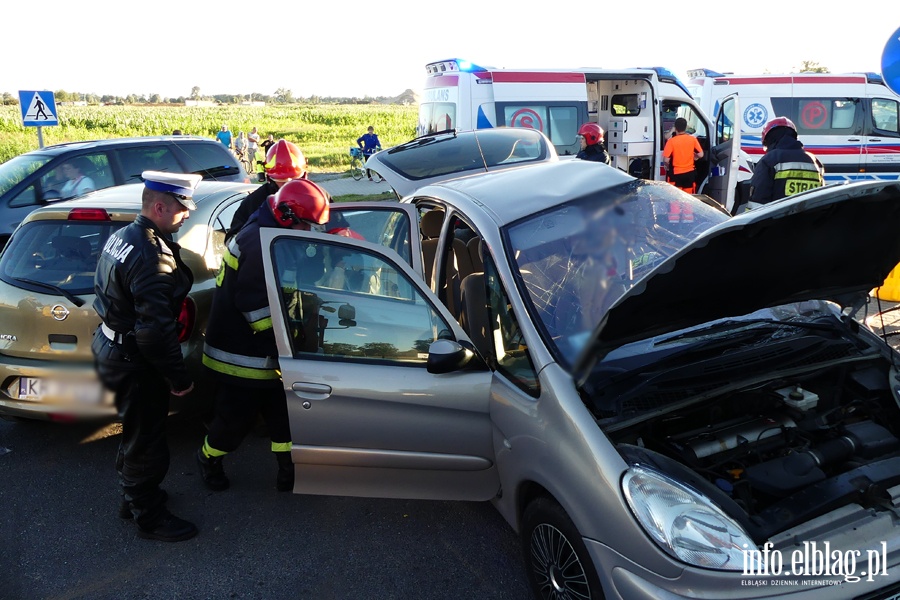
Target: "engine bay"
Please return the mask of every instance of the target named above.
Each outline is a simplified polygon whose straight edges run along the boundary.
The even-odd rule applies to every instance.
[[[609,434],[630,464],[649,464],[705,493],[741,524],[759,541],[852,502],[877,510],[892,510],[885,490],[900,483],[900,410],[898,406],[896,373],[881,356],[868,361],[850,362],[817,371],[811,375],[774,381],[711,398],[686,407],[661,414]]]

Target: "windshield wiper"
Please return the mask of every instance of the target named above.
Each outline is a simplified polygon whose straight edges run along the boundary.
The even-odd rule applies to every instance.
[[[85,300],[60,287],[47,283],[24,278],[13,278],[15,281],[40,287],[54,291],[64,296],[79,308],[85,304]]]
[[[734,334],[743,333],[750,329],[754,329],[761,325],[781,326],[803,328],[811,330],[830,331],[835,329],[835,325],[814,322],[796,321],[784,321],[772,319],[754,319],[741,321],[731,320],[715,324],[706,328],[672,336],[658,342],[656,346],[675,341],[725,334]]]

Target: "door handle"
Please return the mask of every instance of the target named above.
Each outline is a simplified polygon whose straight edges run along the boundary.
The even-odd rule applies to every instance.
[[[294,382],[291,386],[292,391],[299,397],[308,400],[323,400],[330,396],[332,392],[332,387],[327,385],[308,382]]]
[[[853,142],[857,142],[861,141],[860,138],[849,138],[848,141]]]

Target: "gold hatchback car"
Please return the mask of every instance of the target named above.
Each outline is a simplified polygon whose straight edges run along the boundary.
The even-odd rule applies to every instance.
[[[20,223],[0,256],[0,417],[63,420],[117,416],[111,394],[104,391],[96,378],[90,346],[92,337],[100,321],[92,306],[94,297],[93,282],[98,255],[110,234],[131,222],[140,212],[143,184],[132,184],[101,190],[71,201],[57,203],[33,211]],[[203,336],[217,272],[224,250],[224,235],[239,204],[256,185],[202,181],[193,196],[197,207],[183,228],[173,236],[183,249],[182,255],[194,275],[194,286],[183,304],[180,319],[184,327],[181,339],[183,352],[199,383],[203,382],[200,363]],[[201,408],[203,394],[195,393],[185,398],[183,407],[173,397],[172,409]]]

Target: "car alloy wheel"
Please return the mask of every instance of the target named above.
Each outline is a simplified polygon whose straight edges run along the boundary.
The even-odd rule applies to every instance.
[[[522,544],[528,577],[536,597],[546,600],[602,600],[603,596],[600,584],[580,535],[562,508],[552,500],[540,497],[528,506],[523,517]]]

